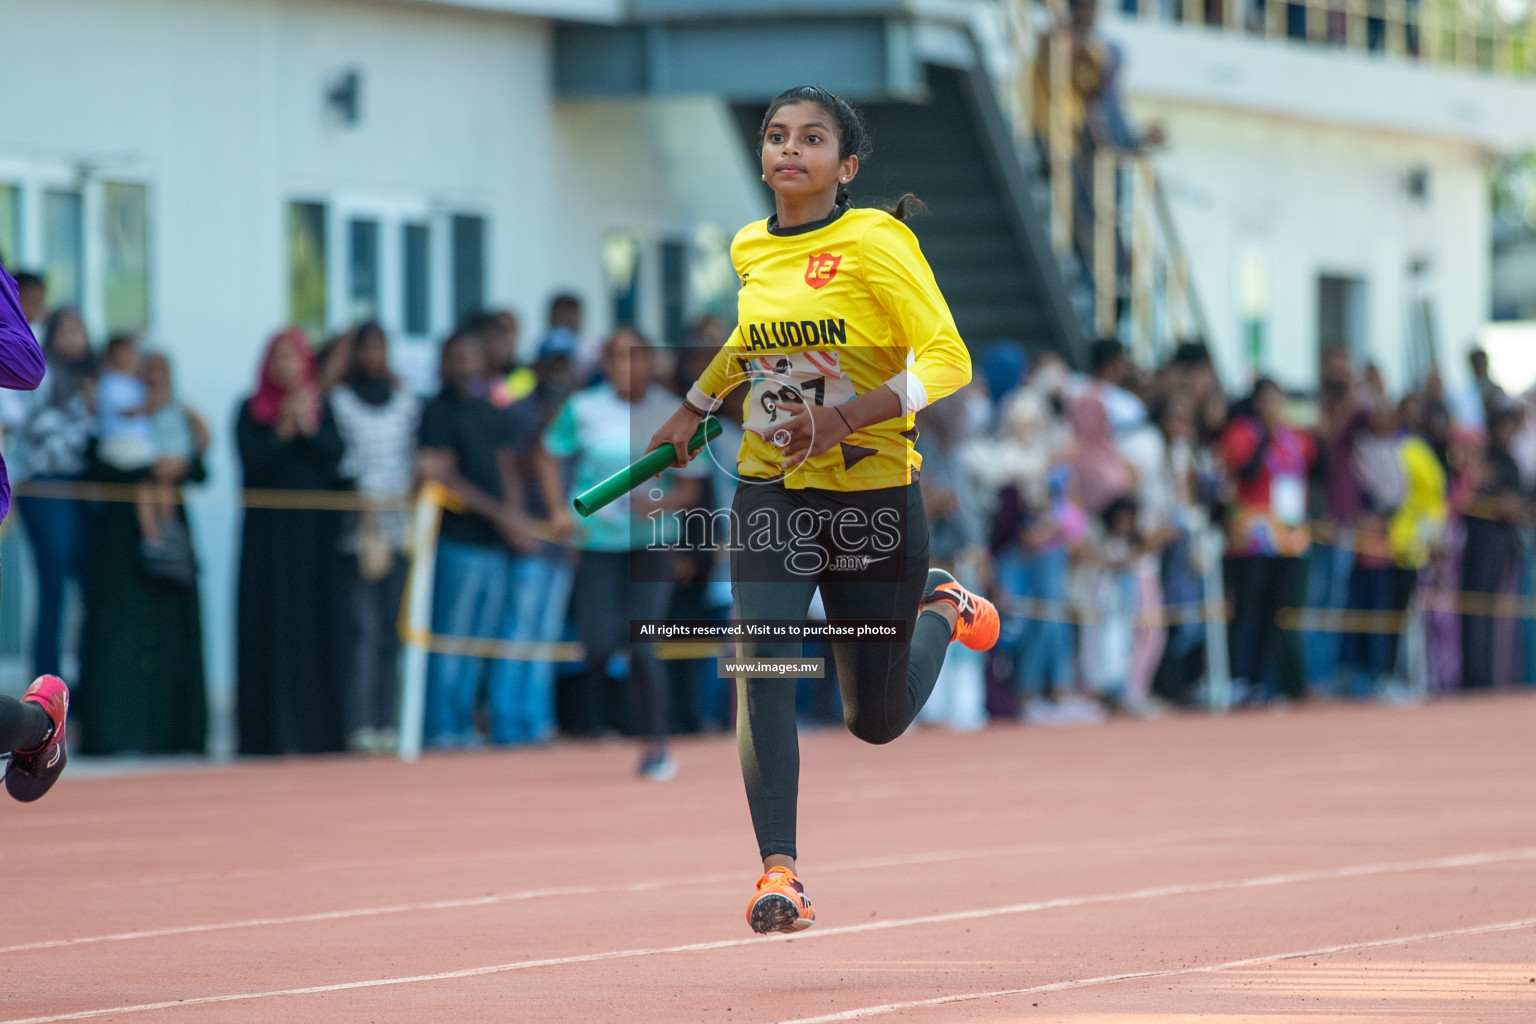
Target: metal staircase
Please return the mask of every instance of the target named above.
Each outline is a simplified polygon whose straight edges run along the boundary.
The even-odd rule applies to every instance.
[[[876,148],[851,189],[856,203],[873,206],[913,191],[930,209],[912,223],[965,340],[975,349],[1006,338],[1057,352],[1080,367],[1092,337],[1119,334],[1145,359],[1157,358],[1175,341],[1201,333],[1198,306],[1150,166],[1143,158],[1083,150],[1056,130],[1036,139],[1030,101],[1039,26],[1050,21],[1045,8],[1029,0],[968,0],[917,7],[904,0],[834,0],[813,9],[766,0],[633,0],[629,21],[616,25],[564,24],[556,32],[556,89],[567,96],[635,96],[706,92],[731,102],[744,144],[754,146],[762,109],[785,85],[814,82],[859,100]],[[1047,91],[1053,108],[1066,100],[1061,91]],[[769,58],[763,40],[775,41]]]

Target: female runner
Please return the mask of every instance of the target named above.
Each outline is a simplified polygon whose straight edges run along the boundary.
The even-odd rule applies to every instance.
[[[968,383],[970,357],[914,236],[901,220],[914,199],[905,196],[892,213],[850,207],[846,191],[866,150],[864,126],[848,103],[818,87],[797,87],[775,97],[762,122],[759,140],[763,179],[775,193],[776,215],[741,229],[731,249],[740,280],[739,325],[646,450],[672,444],[680,466],[688,462],[687,440],[732,389],[745,383],[745,436],[739,456],[731,563],[735,610],[738,620],[803,619],[819,586],[829,621],[894,622],[901,629],[895,641],[832,643],[848,729],[867,743],[888,743],[907,729],[932,692],[951,639],[982,650],[997,642],[997,610],[942,571],[928,569],[928,533],[918,484],[914,413]],[[798,931],[814,923],[814,911],[795,872],[798,758],[794,679],[738,678],[738,746],[764,871],[746,913],[755,932]],[[801,643],[739,642],[739,658],[799,658]]]
[[[0,756],[9,755],[10,762],[4,778],[7,792],[16,799],[27,803],[43,796],[62,773],[66,762],[65,727],[69,698],[67,686],[55,676],[45,674],[34,681],[20,700],[0,694]],[[16,284],[4,267],[0,265],[0,388],[31,391],[39,387],[45,372],[45,360],[20,305]],[[3,464],[0,460],[0,520],[10,506],[10,490]]]

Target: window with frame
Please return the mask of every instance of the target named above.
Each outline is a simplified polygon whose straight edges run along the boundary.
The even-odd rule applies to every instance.
[[[613,322],[618,326],[635,326],[639,320],[639,276],[642,242],[638,234],[628,230],[614,230],[607,233],[603,240],[601,254],[605,280],[612,311]]]
[[[102,185],[102,201],[104,252],[102,290],[108,334],[115,334],[142,330],[148,326],[150,318],[150,277],[148,188],[139,184],[107,182]]]
[[[730,257],[732,234],[716,225],[707,223],[698,226],[693,233],[686,295],[690,319],[711,314],[728,322],[735,320],[736,298],[740,284]]]
[[[348,272],[349,318],[354,324],[379,318],[380,278],[380,224],[375,219],[353,219],[348,222]]]
[[[452,217],[452,295],[454,324],[462,323],[464,319],[485,310],[485,218],[477,215],[457,214]]]
[[[1364,360],[1368,358],[1366,283],[1361,277],[1323,274],[1317,278],[1318,349],[1320,353],[1329,345],[1342,343],[1353,358]]]
[[[0,184],[0,259],[13,275],[18,269],[21,262],[20,249],[20,189],[14,185]]]
[[[668,239],[661,242],[659,256],[662,299],[662,340],[667,345],[680,345],[686,343],[687,329],[686,319],[687,309],[688,244],[682,239]]]
[[[431,235],[429,225],[424,223],[407,223],[402,226],[402,295],[403,301],[402,322],[406,335],[421,336],[431,332]]]
[[[56,308],[66,306],[80,308],[84,295],[83,222],[82,198],[78,190],[46,189],[43,195],[43,267],[50,307]]]
[[[289,322],[315,332],[324,332],[327,322],[326,205],[318,202],[297,201],[289,203],[287,244],[289,263]]]

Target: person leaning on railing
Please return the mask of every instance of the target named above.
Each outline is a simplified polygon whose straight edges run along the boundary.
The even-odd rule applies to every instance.
[[[1508,448],[1520,425],[1522,413],[1518,406],[1502,404],[1488,410],[1486,444],[1477,491],[1465,520],[1466,534],[1461,567],[1461,592],[1479,605],[1485,605],[1499,595],[1513,593],[1518,577],[1520,542],[1516,525],[1525,514],[1528,497],[1522,485],[1519,469]],[[1488,607],[1468,607],[1462,617],[1462,688],[1486,688],[1508,680],[1496,678],[1502,660],[1497,653],[1512,644],[1515,620],[1487,615]]]
[[[1121,48],[1097,31],[1098,6],[1096,0],[1070,0],[1070,21],[1065,27],[1068,34],[1070,59],[1069,94],[1060,98],[1051,95],[1052,34],[1043,35],[1037,44],[1033,103],[1038,137],[1049,137],[1049,119],[1052,100],[1065,104],[1072,137],[1076,140],[1085,128],[1096,143],[1128,152],[1162,145],[1165,134],[1160,124],[1153,124],[1144,132],[1137,132],[1127,116],[1119,79],[1125,62]]]
[[[512,552],[531,552],[537,543],[526,515],[511,426],[505,415],[481,395],[484,373],[484,351],[477,337],[460,332],[444,341],[440,361],[441,390],[423,408],[419,432],[418,469],[422,477],[453,492],[464,508],[445,510],[437,544],[431,629],[440,636],[497,640],[507,588],[508,565]],[[424,741],[431,747],[475,746],[480,742],[474,718],[483,659],[467,654],[434,652],[428,665]]]
[[[409,532],[409,514],[401,509],[367,508],[351,516],[342,537],[343,552],[349,564],[347,604],[350,624],[345,721],[349,748],[361,752],[381,752],[395,748],[397,737],[400,640],[396,622],[405,589],[408,567],[405,550]],[[387,335],[376,321],[360,325],[351,335],[343,375],[327,398],[346,448],[339,473],[353,482],[360,497],[385,503],[408,501],[413,479],[416,438],[422,402],[391,373]]]
[[[567,331],[551,331],[540,345],[532,371],[534,383],[531,391],[502,410],[511,432],[511,445],[518,459],[525,512],[534,521],[549,521],[549,531],[531,550],[514,552],[508,565],[506,594],[499,637],[504,640],[545,645],[561,641],[566,622],[575,562],[574,552],[562,543],[575,529],[558,470],[543,452],[539,439],[575,387],[574,333]],[[486,680],[486,702],[492,743],[499,744],[541,744],[549,741],[555,733],[554,683],[556,663],[542,652],[521,658],[498,658],[490,665]]]
[[[1411,522],[1431,499],[1425,491],[1436,483],[1423,472],[1438,474],[1438,462],[1430,469],[1422,468],[1420,446],[1407,447],[1412,435],[1401,433],[1397,410],[1381,396],[1375,395],[1364,409],[1366,419],[1348,455],[1362,498],[1360,528],[1353,549],[1353,568],[1349,579],[1347,608],[1366,628],[1344,635],[1339,655],[1347,693],[1366,697],[1393,682],[1402,617],[1411,599],[1416,570],[1400,563],[1407,559],[1418,560],[1418,552],[1412,551]],[[1421,470],[1411,497],[1408,490],[1410,468]],[[1443,506],[1443,474],[1438,475],[1441,502]],[[1389,538],[1389,526],[1395,527],[1395,535]]]
[[[1307,477],[1316,452],[1311,436],[1284,421],[1284,394],[1274,381],[1260,378],[1248,400],[1222,436],[1221,448],[1236,495],[1229,513],[1226,567],[1233,610],[1229,647],[1233,684],[1251,703],[1268,699],[1263,677],[1267,668],[1281,661],[1281,687],[1299,695],[1299,652],[1282,650],[1289,641],[1276,622],[1279,610],[1298,605],[1304,561],[1310,542],[1307,520]]]

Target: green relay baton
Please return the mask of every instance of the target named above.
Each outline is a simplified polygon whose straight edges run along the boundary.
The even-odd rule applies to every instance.
[[[584,519],[623,495],[674,464],[675,452],[670,444],[653,450],[627,467],[575,497],[573,503],[578,514]],[[702,422],[688,443],[690,453],[695,452],[722,434],[722,426],[717,418],[710,416]]]

